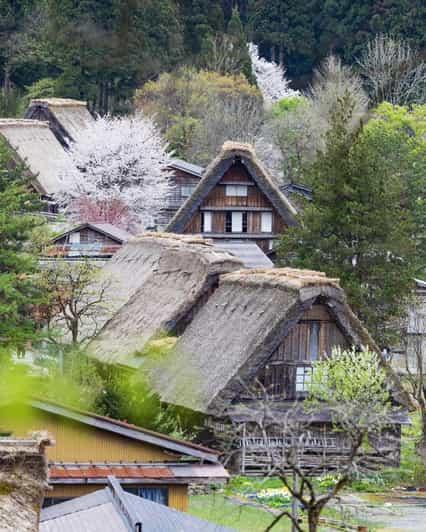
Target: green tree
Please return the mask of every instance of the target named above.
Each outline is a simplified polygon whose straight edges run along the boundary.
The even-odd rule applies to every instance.
[[[154,116],[157,123],[176,155],[201,164],[207,164],[218,152],[224,141],[229,139],[247,141],[252,141],[258,132],[263,115],[262,97],[257,87],[251,85],[243,75],[221,75],[216,72],[198,71],[188,68],[184,68],[172,74],[163,73],[157,81],[149,82],[140,90],[136,92],[135,105],[146,113]]]
[[[0,148],[0,303],[0,348],[7,349],[23,350],[28,342],[35,338],[36,324],[33,316],[36,305],[41,300],[35,276],[37,269],[37,257],[32,247],[32,234],[36,228],[42,224],[42,219],[35,214],[39,206],[36,195],[28,191],[29,183],[25,177],[25,167],[14,164],[9,150],[2,142]]]
[[[237,57],[239,62],[241,65],[241,71],[246,77],[249,82],[256,85],[256,80],[252,68],[248,47],[246,34],[242,23],[240,17],[238,8],[233,8],[232,15],[227,27],[227,33],[231,40],[232,48],[229,52]]]
[[[306,182],[314,188],[314,199],[306,208],[297,227],[286,230],[278,250],[282,262],[293,266],[325,271],[330,276],[339,277],[353,307],[366,324],[375,338],[386,345],[390,340],[392,319],[404,313],[407,300],[410,295],[415,265],[415,245],[411,237],[413,229],[412,213],[401,204],[408,188],[377,146],[377,139],[368,128],[348,129],[347,124],[352,121],[353,103],[349,95],[339,98],[331,119],[331,126],[326,136],[325,148],[306,172]]]

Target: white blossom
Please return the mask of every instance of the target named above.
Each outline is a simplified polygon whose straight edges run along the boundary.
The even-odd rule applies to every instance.
[[[170,158],[167,152],[167,146],[151,120],[139,114],[134,116],[122,117],[100,117],[80,133],[71,146],[69,153],[72,163],[65,171],[67,175],[66,184],[61,192],[61,201],[67,205],[68,211],[77,215],[84,203],[83,211],[87,212],[87,204],[102,205],[117,210],[117,205],[122,205],[129,223],[135,225],[139,231],[154,225],[159,211],[166,203],[171,187],[169,180],[170,172],[169,168]],[[95,216],[99,217],[99,212],[103,209],[96,208]],[[81,220],[85,221],[100,221],[98,220]]]
[[[293,90],[289,86],[290,81],[285,76],[285,71],[283,67],[273,62],[270,62],[265,59],[260,57],[258,51],[258,46],[250,42],[249,47],[249,51],[252,63],[253,70],[255,74],[258,86],[262,93],[266,103],[274,103],[282,99],[294,97],[300,95],[298,91]]]

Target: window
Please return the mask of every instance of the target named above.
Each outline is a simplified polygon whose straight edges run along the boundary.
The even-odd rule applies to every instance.
[[[316,361],[319,357],[319,344],[320,326],[320,322],[310,322],[309,341],[309,357],[311,361]]]
[[[72,244],[79,244],[80,242],[80,232],[76,231],[78,232],[71,233],[69,236],[69,243]]]
[[[247,212],[230,212],[226,212],[225,225],[225,233],[247,233]]]
[[[148,487],[144,486],[136,487],[130,487],[122,484],[123,489],[128,492],[151,501],[168,506],[168,488],[160,487]]]
[[[226,190],[225,192],[226,196],[243,197],[247,197],[247,185],[226,185]]]
[[[264,233],[264,232],[271,233],[272,231],[272,213],[270,212],[262,212],[261,215],[261,232]]]
[[[201,215],[201,232],[203,233],[212,231],[212,213],[210,212],[202,212]]]
[[[181,186],[181,196],[183,197],[187,197],[191,196],[196,187],[196,185],[190,184],[184,184],[182,185]]]
[[[312,373],[312,368],[308,366],[296,366],[296,374],[295,391],[300,393],[301,392],[307,392],[309,385],[311,381]]]

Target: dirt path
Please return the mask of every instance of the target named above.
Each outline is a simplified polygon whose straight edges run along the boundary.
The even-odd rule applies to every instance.
[[[426,497],[424,494],[401,492],[396,492],[391,494],[376,495],[344,495],[341,499],[340,507],[361,519],[365,519],[372,523],[377,523],[378,529],[382,532],[426,532]]]

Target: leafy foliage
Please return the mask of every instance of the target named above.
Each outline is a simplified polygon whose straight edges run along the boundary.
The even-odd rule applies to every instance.
[[[207,164],[218,152],[224,141],[229,139],[247,141],[254,139],[259,129],[263,115],[262,98],[258,89],[250,84],[244,76],[226,76],[213,72],[201,71],[185,68],[174,74],[162,74],[157,82],[148,82],[136,95],[136,105],[146,113],[153,116],[174,152],[181,157],[200,164]]]
[[[369,128],[348,129],[348,125],[353,119],[353,101],[348,95],[339,99],[336,108],[332,113],[331,128],[326,136],[325,148],[305,173],[307,184],[311,185],[315,192],[314,201],[306,206],[298,227],[290,229],[283,237],[279,253],[284,263],[326,272],[330,276],[339,278],[349,297],[350,302],[377,340],[386,344],[390,339],[390,320],[402,314],[409,294],[415,269],[415,244],[411,238],[413,227],[412,214],[409,209],[402,208],[401,201],[407,190],[406,186]]]

